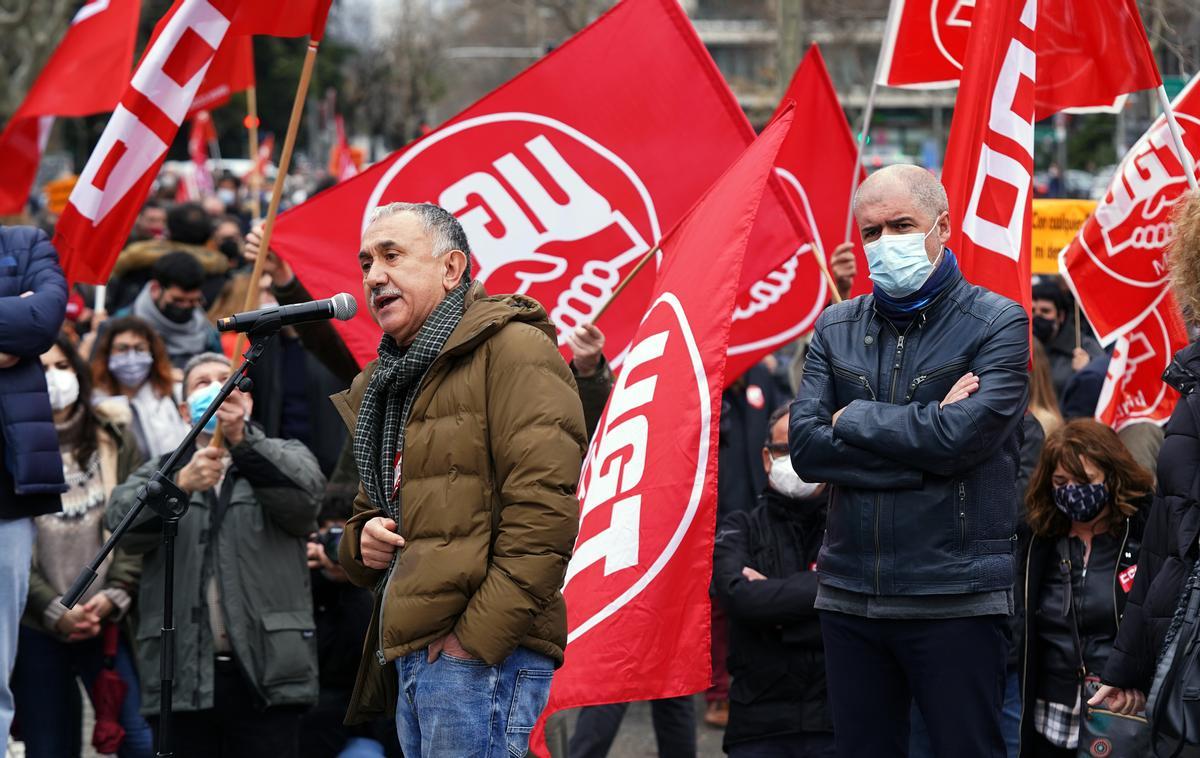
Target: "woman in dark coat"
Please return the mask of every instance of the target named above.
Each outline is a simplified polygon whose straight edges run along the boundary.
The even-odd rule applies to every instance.
[[[1103,686],[1090,701],[1093,706],[1103,703],[1114,711],[1133,713],[1143,704],[1154,674],[1156,660],[1191,566],[1197,561],[1200,532],[1200,397],[1200,343],[1194,343],[1178,352],[1163,377],[1165,381],[1182,395],[1165,429],[1165,439],[1158,458],[1158,485],[1141,550],[1136,577],[1116,643],[1102,676]],[[1168,260],[1177,301],[1195,317],[1200,311],[1200,195],[1193,193],[1176,209],[1176,237]]]

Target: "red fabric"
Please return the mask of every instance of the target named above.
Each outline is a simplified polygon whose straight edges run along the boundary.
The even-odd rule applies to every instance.
[[[116,754],[126,733],[119,722],[120,711],[128,690],[128,685],[113,668],[113,660],[117,653],[120,630],[118,624],[106,623],[103,632],[103,647],[105,663],[92,685],[92,702],[95,714],[95,721],[92,742],[94,748],[101,754]]]
[[[535,730],[534,741],[540,748],[545,719],[553,711],[586,705],[674,697],[706,690],[711,684],[710,582],[715,525],[718,430],[731,315],[738,283],[728,272],[740,269],[776,155],[793,119],[790,109],[774,121],[699,201],[663,242],[664,260],[643,318],[593,439],[580,479],[581,520],[579,534],[564,582],[568,638],[564,664],[554,676],[548,704]]]
[[[197,198],[213,193],[214,187],[213,179],[207,165],[209,154],[209,145],[217,140],[217,132],[209,111],[201,110],[196,113],[192,120],[192,127],[189,135],[188,144],[189,156],[193,163],[195,171],[193,178],[195,185]]]
[[[1038,120],[1068,108],[1108,107],[1122,94],[1157,87],[1161,81],[1135,0],[1038,0],[1036,113]],[[880,84],[923,88],[953,86],[960,80],[973,21],[983,3],[958,0],[894,0],[885,38]]]
[[[227,103],[233,94],[255,86],[255,79],[252,38],[247,36],[227,36],[214,57],[209,67],[204,80],[193,101],[188,113],[188,118],[195,116],[200,110],[213,110]]]
[[[55,242],[66,277],[72,282],[105,283],[154,179],[202,83],[215,54],[233,25],[228,20],[237,18],[239,33],[289,34],[300,19],[308,30],[317,13],[323,26],[329,0],[294,0],[287,14],[281,14],[277,4],[246,0],[178,0],[155,28],[151,40],[87,164],[56,227]],[[275,19],[270,25],[265,19],[268,15]]]
[[[813,240],[754,285],[740,292],[734,312],[727,377],[738,377],[763,357],[809,331],[830,293],[822,272],[812,270],[814,249],[828,259],[843,240],[857,147],[818,47],[814,44],[799,64],[782,102],[794,101],[799,117],[780,151],[775,171],[813,233]],[[868,293],[871,285],[858,231],[852,230],[858,272],[851,296]]]
[[[1018,302],[1029,312],[1031,271],[1030,238],[1032,212],[1033,134],[1033,43],[1036,0],[978,0],[963,77],[952,122],[942,180],[948,192],[952,232],[949,246],[956,254],[963,273],[968,280]]]
[[[1117,339],[1097,406],[1096,419],[1118,430],[1132,423],[1149,421],[1162,425],[1169,419],[1179,398],[1178,392],[1161,380],[1175,353],[1189,344],[1187,331],[1174,297],[1168,292],[1151,312],[1135,327]]]
[[[753,130],[676,0],[625,0],[520,75],[453,118],[450,122],[358,175],[280,216],[271,242],[317,299],[345,291],[359,297],[359,315],[351,321],[334,323],[357,359],[363,363],[375,358],[380,332],[370,317],[355,256],[368,212],[377,205],[400,200],[436,202],[460,218],[471,244],[475,275],[493,293],[523,293],[541,302],[561,331],[592,318],[616,285],[754,138]],[[808,229],[778,186],[768,196],[750,248],[756,252],[742,273],[743,288],[757,281],[808,240]],[[597,322],[607,337],[606,355],[618,368],[654,287],[654,267],[648,264]],[[826,296],[813,258],[804,255],[796,276],[806,287],[814,304]]]
[[[1186,173],[1163,117],[1159,118],[1124,157],[1103,199],[1060,258],[1060,268],[1102,343],[1108,345],[1124,332],[1139,325],[1164,296],[1168,288],[1167,245],[1174,235],[1170,214],[1187,189]],[[1184,145],[1195,160],[1200,160],[1200,76],[1195,77],[1178,96],[1173,105],[1183,133]]]
[[[233,33],[245,35],[265,35],[283,37],[293,37],[310,36],[314,42],[319,42],[323,37],[331,0],[287,0],[282,9],[280,3],[251,0],[242,4],[233,26]]]
[[[343,117],[336,114],[335,119],[336,139],[330,153],[329,169],[331,174],[340,182],[352,178],[358,174],[359,166],[355,159],[355,153],[348,141],[345,130]]]
[[[48,122],[39,134],[39,116],[83,116],[112,110],[120,98],[132,64],[141,0],[93,0],[78,11],[65,35],[0,136],[0,192],[0,215],[20,213],[27,201],[40,159]]]

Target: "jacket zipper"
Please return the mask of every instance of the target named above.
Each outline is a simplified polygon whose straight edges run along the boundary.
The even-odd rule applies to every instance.
[[[875,594],[881,594],[881,561],[880,526],[881,496],[877,494],[875,503],[874,522],[875,570]],[[896,387],[902,365],[905,338],[912,326],[911,323],[903,334],[898,334],[890,387],[889,402],[895,404]]]
[[[1121,561],[1127,545],[1130,533],[1130,520],[1126,518],[1126,526],[1124,535],[1117,556],[1113,579],[1112,588],[1114,619],[1118,628],[1120,624],[1120,613],[1118,609],[1117,598],[1117,587],[1121,570]]]
[[[960,552],[966,554],[966,543],[967,527],[965,507],[966,496],[965,483],[960,481],[958,490],[959,498],[959,510],[960,540]]]
[[[911,382],[904,403],[908,403],[919,386],[929,379],[936,378],[948,373],[966,368],[966,362],[957,361],[952,364],[929,373],[920,375]]]
[[[872,388],[866,375],[862,374],[856,374],[849,370],[834,366],[832,371],[836,374],[857,382],[865,388],[873,401],[876,401],[876,396]]]

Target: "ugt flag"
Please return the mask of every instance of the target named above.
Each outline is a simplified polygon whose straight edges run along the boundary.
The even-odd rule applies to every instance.
[[[952,234],[949,247],[956,253],[964,276],[971,282],[1016,301],[1030,311],[1032,188],[1034,136],[1033,88],[1035,73],[1034,37],[1037,20],[1037,0],[979,0],[948,143],[943,180],[949,198]]]
[[[1111,108],[1119,97],[1130,92],[1157,87],[1161,82],[1135,0],[1039,0],[1036,25],[1037,80],[1035,96],[1037,120],[1065,109],[1091,110]],[[878,84],[901,87],[934,88],[955,86],[961,78],[974,18],[979,15],[983,0],[893,0],[881,55]]]
[[[855,165],[856,145],[818,47],[814,43],[799,64],[776,115],[792,101],[798,115],[779,153],[774,173],[801,212],[812,234],[812,240],[762,279],[740,293],[734,309],[727,375],[730,379],[738,377],[764,356],[807,332],[826,301],[813,296],[814,282],[801,280],[808,268],[801,259],[819,254],[827,259],[844,240],[845,220]],[[858,271],[852,296],[871,291],[867,265],[856,227],[852,232]],[[822,291],[827,292],[825,278],[819,274]],[[748,256],[759,254],[752,248]],[[860,167],[860,179],[866,174]]]
[[[316,298],[347,290],[362,298],[362,275],[355,261],[366,219],[373,207],[395,201],[433,202],[453,213],[462,224],[471,245],[476,277],[493,293],[521,293],[544,304],[564,343],[567,330],[594,318],[620,281],[754,138],[754,132],[676,0],[625,0],[538,62],[431,133],[351,179],[280,216],[271,242]],[[809,230],[780,190],[768,193],[751,248],[757,252],[740,274],[746,289],[809,241]],[[609,360],[619,367],[654,285],[654,268],[648,264],[597,321],[607,338]],[[380,334],[363,303],[357,318],[335,325],[360,363],[374,359]],[[813,257],[802,256],[795,277],[810,299],[802,311],[814,318],[826,295]],[[738,280],[740,270],[726,270],[723,275]]]
[[[1060,268],[1102,344],[1109,345],[1125,332],[1137,326],[1155,309],[1168,290],[1167,251],[1174,234],[1171,212],[1188,188],[1186,170],[1162,115],[1125,155],[1103,199],[1069,246],[1060,254]],[[1184,145],[1195,161],[1200,161],[1200,74],[1182,90],[1172,104],[1182,130]]]
[[[68,281],[104,283],[168,151],[215,56],[234,24],[237,34],[311,35],[319,39],[331,0],[297,0],[289,4],[288,14],[279,14],[277,5],[251,0],[178,0],[162,19],[84,169],[56,228],[54,240]]]
[[[93,0],[80,7],[62,40],[0,136],[0,215],[17,214],[24,208],[34,181],[44,145],[54,116],[82,116],[112,111],[121,97],[132,65],[141,0]]]
[[[1187,331],[1174,297],[1168,292],[1137,326],[1126,332],[1116,340],[1095,414],[1096,419],[1118,431],[1132,423],[1151,422],[1161,425],[1167,423],[1179,399],[1179,393],[1161,379],[1175,354],[1189,343]]]
[[[730,319],[738,281],[727,272],[740,270],[772,166],[792,119],[789,108],[760,136],[699,201],[663,242],[664,263],[586,458],[580,482],[581,523],[562,591],[567,605],[567,640],[564,665],[555,675],[544,717],[556,710],[585,705],[680,696],[706,689],[711,681],[710,583],[715,526],[718,431]]]

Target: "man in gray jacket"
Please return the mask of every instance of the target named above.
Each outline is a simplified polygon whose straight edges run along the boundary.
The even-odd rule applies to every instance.
[[[176,549],[174,622],[176,627],[173,740],[177,756],[298,756],[301,712],[316,701],[318,688],[315,630],[306,557],[306,537],[317,529],[315,520],[325,482],[314,455],[300,442],[268,438],[249,423],[251,398],[236,390],[212,419],[189,462],[174,474],[174,482],[191,495],[190,510],[180,522]],[[164,561],[159,546],[160,519],[148,510],[121,546],[146,555],[138,602],[137,650],[144,712],[153,718],[160,705],[159,659]],[[200,417],[232,370],[226,357],[207,352],[193,358],[184,369],[184,419]],[[113,491],[105,520],[113,529],[135,503],[137,491],[161,464],[153,459]],[[228,449],[207,446],[219,422]]]

